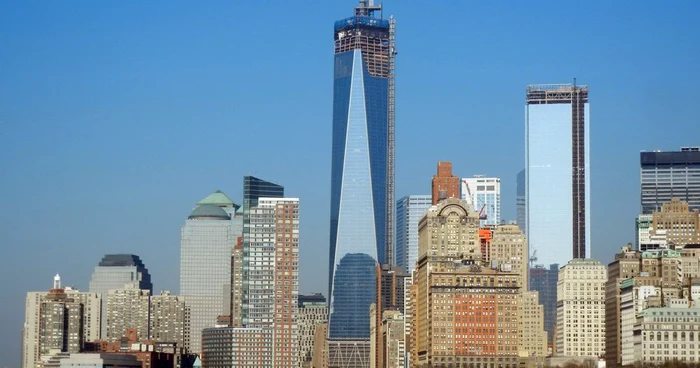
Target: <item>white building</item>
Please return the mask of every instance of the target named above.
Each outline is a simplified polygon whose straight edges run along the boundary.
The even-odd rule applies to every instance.
[[[205,203],[196,207],[190,214],[181,231],[180,266],[180,293],[185,299],[190,311],[190,319],[188,335],[189,344],[187,347],[191,353],[200,353],[202,330],[209,327],[214,327],[218,316],[230,314],[230,305],[226,305],[224,296],[226,287],[231,281],[231,253],[237,239],[231,217],[220,205]]]
[[[461,199],[465,200],[473,206],[474,211],[480,214],[480,227],[487,225],[499,225],[501,221],[501,215],[500,206],[501,202],[500,185],[500,178],[490,178],[480,175],[476,175],[472,178],[465,178],[461,179]]]
[[[602,355],[605,350],[605,284],[607,280],[607,268],[596,259],[573,259],[560,269],[558,278],[557,292],[556,351],[557,356],[582,356],[597,357]]]
[[[695,307],[691,308],[647,308],[639,314],[634,327],[634,357],[625,356],[626,351],[623,350],[623,361],[627,361],[657,364],[673,360],[690,363],[700,363],[700,308]]]
[[[396,204],[396,231],[395,235],[396,255],[396,265],[402,268],[408,273],[415,268],[415,264],[417,260],[418,248],[418,224],[420,220],[432,204],[432,199],[431,195],[409,195],[398,200]]]

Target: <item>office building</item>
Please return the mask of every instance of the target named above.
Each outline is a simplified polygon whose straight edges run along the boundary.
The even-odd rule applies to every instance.
[[[110,290],[123,289],[127,287],[131,287],[143,290],[148,290],[152,292],[153,288],[150,274],[139,256],[131,254],[107,254],[101,260],[92,275],[89,285],[89,292],[94,293],[99,293],[103,302],[101,308],[101,316],[107,316],[107,295]],[[101,339],[107,339],[107,319],[102,317],[102,321],[100,336]]]
[[[150,297],[149,330],[150,337],[148,340],[160,342],[170,342],[175,343],[181,347],[185,346],[185,321],[189,319],[185,305],[184,298],[176,295],[171,295],[169,291],[163,291],[158,295]]]
[[[662,232],[669,247],[681,247],[687,244],[696,244],[700,243],[700,214],[699,210],[690,210],[688,203],[681,202],[679,198],[673,197],[670,202],[662,204],[660,211],[652,213],[652,219],[650,235],[652,237]]]
[[[525,176],[525,170],[521,170],[517,175],[516,180],[516,220],[519,227],[527,237],[527,225],[526,220],[527,216],[526,205],[526,192],[525,187],[526,183]]]
[[[479,219],[469,202],[454,198],[443,200],[429,210],[419,223],[419,255],[418,266],[413,275],[411,308],[410,359],[411,366],[418,367],[482,364],[499,364],[505,367],[516,367],[518,363],[518,326],[520,283],[523,278],[513,272],[511,266],[507,264],[485,267],[481,265],[481,248],[479,240]],[[499,328],[486,328],[497,324]]]
[[[418,223],[432,203],[432,199],[430,195],[409,195],[398,200],[396,204],[396,237],[395,241],[396,247],[396,265],[400,267],[406,272],[410,272],[415,268],[415,264],[417,260],[418,246]]]
[[[668,151],[640,152],[641,178],[641,209],[643,214],[650,214],[661,209],[662,205],[671,201],[675,197],[689,204],[690,210],[700,210],[700,147],[683,147],[678,151]]]
[[[700,308],[695,307],[691,308],[649,308],[640,313],[634,329],[634,357],[626,360],[648,364],[661,364],[666,362],[673,361],[696,364],[700,361]]]
[[[480,216],[480,227],[491,226],[495,226],[501,224],[500,205],[501,201],[500,186],[500,178],[491,178],[481,175],[477,175],[472,178],[463,178],[461,181],[461,198],[472,204],[473,208]]]
[[[298,300],[298,315],[299,351],[298,366],[301,368],[310,365],[313,357],[316,328],[318,325],[327,323],[328,319],[328,311],[326,299],[322,294],[314,294],[310,295],[299,295]]]
[[[489,255],[488,262],[495,261],[499,264],[508,264],[512,266],[513,272],[519,275],[522,279],[520,285],[528,285],[528,244],[525,236],[517,225],[501,225],[495,227],[491,233],[491,237],[489,243]]]
[[[560,269],[557,288],[556,356],[579,356],[598,357],[604,354],[605,350],[605,284],[607,280],[607,268],[598,261],[593,259],[573,259]]]
[[[552,344],[555,330],[557,315],[557,287],[559,271],[559,264],[552,264],[548,268],[538,265],[530,269],[530,273],[529,280],[530,286],[529,290],[539,292],[539,302],[543,305],[544,315],[544,325],[547,332],[547,338],[548,344]]]
[[[201,352],[201,338],[203,329],[214,326],[218,316],[230,314],[230,306],[225,303],[224,292],[231,279],[231,253],[236,241],[236,236],[229,212],[216,205],[207,203],[198,206],[191,212],[181,230],[180,265],[180,294],[186,300],[190,315],[186,341],[190,352],[197,353]]]
[[[86,343],[99,339],[100,323],[100,311],[101,299],[99,294],[82,292],[70,287],[62,287],[60,278],[57,274],[54,278],[53,287],[47,292],[28,292],[25,307],[25,317],[22,338],[22,368],[33,368],[59,354],[81,351]]]
[[[273,198],[279,198],[284,197],[284,188],[280,185],[251,176],[244,176],[243,187],[243,241],[242,245],[243,259],[242,271],[243,275],[241,291],[242,291],[241,324],[245,326],[248,322],[250,273],[248,272],[251,260],[250,251],[250,210],[258,205],[258,201],[260,197]]]
[[[383,313],[381,317],[377,318],[378,310],[374,303],[369,310],[373,320],[371,328],[373,336],[375,333],[379,338],[371,340],[370,351],[370,368],[404,368],[406,360],[406,349],[404,329],[404,319],[402,313],[396,310],[388,310]],[[378,326],[375,321],[379,321]]]
[[[458,177],[452,174],[452,162],[444,162],[442,161],[437,163],[437,172],[432,179],[432,205],[436,205],[440,201],[450,198],[460,198],[460,181]]]
[[[355,7],[353,16],[334,22],[334,80],[332,146],[329,275],[329,303],[330,307],[329,338],[346,339],[369,339],[369,321],[367,317],[369,306],[374,301],[375,265],[393,262],[394,210],[394,18],[381,19],[381,7],[365,0]]]
[[[547,334],[544,325],[544,308],[539,302],[539,296],[537,291],[521,291],[520,296],[520,306],[518,320],[518,331],[519,335],[518,346],[518,353],[520,357],[546,357],[548,352],[547,347]]]
[[[575,85],[529,85],[526,91],[526,181],[527,235],[530,247],[538,252],[539,261],[543,264],[564,264],[572,258],[586,258],[590,253],[590,179],[589,128],[590,120],[588,87]]]
[[[371,326],[374,326],[374,332],[371,334],[372,342],[371,346],[378,347],[374,351],[374,355],[370,360],[375,362],[377,367],[384,367],[386,364],[385,349],[381,348],[387,344],[383,339],[382,330],[382,320],[386,311],[398,311],[403,313],[405,306],[405,280],[410,276],[397,266],[383,265],[377,265],[376,272],[377,276],[376,295],[376,300],[372,305],[375,311],[374,313],[370,313],[372,317]]]
[[[150,336],[149,329],[150,305],[150,291],[136,288],[128,288],[124,289],[110,290],[107,295],[106,303],[107,305],[107,313],[103,318],[107,320],[106,324],[107,328],[105,341],[116,341],[122,338],[128,329],[135,329],[139,340],[145,340]]]

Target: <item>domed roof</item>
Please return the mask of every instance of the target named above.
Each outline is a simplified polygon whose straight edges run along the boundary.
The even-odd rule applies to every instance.
[[[188,219],[199,219],[222,220],[230,220],[230,216],[221,208],[215,205],[211,204],[203,204],[195,208],[189,215]]]

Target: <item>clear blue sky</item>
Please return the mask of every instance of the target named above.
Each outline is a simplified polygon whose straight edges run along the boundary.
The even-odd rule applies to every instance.
[[[333,21],[351,15],[355,0],[341,1],[151,1],[147,2],[35,1],[0,1],[0,173],[0,246],[3,256],[0,325],[0,367],[18,367],[25,292],[49,289],[54,273],[60,273],[65,283],[86,290],[92,270],[104,253],[129,252],[141,255],[152,275],[155,289],[178,290],[180,228],[196,201],[219,188],[240,203],[243,175],[250,174],[285,185],[287,195],[302,198],[301,292],[326,291],[331,138]],[[700,50],[698,46],[700,1],[654,2],[548,2],[386,1],[386,10],[397,17],[397,196],[428,193],[437,160],[452,160],[457,175],[487,174],[502,177],[502,212],[505,219],[515,219],[515,176],[524,166],[524,86],[533,83],[568,83],[574,78],[590,87],[591,123],[593,255],[607,263],[618,247],[634,239],[634,218],[639,209],[639,151],[700,144]]]

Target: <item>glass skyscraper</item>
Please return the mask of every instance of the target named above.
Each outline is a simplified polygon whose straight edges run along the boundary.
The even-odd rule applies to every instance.
[[[101,312],[101,328],[100,337],[106,340],[107,320],[107,297],[110,290],[124,289],[129,287],[144,290],[148,290],[152,293],[153,288],[150,275],[142,260],[137,255],[129,254],[109,254],[104,256],[95,269],[89,283],[89,291],[92,293],[99,293],[102,299]]]
[[[410,195],[399,199],[396,203],[396,265],[402,268],[405,272],[410,273],[415,268],[418,252],[418,223],[432,204],[432,195]]]
[[[691,210],[700,210],[700,147],[682,147],[680,151],[668,151],[640,152],[641,176],[641,204],[642,214],[650,214],[661,209],[661,205],[671,202],[672,197],[677,197],[682,201],[688,203]]]
[[[386,263],[392,261],[393,220],[393,61],[394,57],[393,36],[393,19],[384,19],[375,15],[381,11],[381,6],[375,6],[367,0],[362,0],[356,8],[354,16],[335,22],[334,31],[335,49],[331,190],[330,260],[329,279],[330,311],[329,338],[369,339],[369,307],[374,299],[376,281],[375,268],[377,262]]]
[[[586,258],[590,251],[590,211],[589,116],[588,87],[573,85],[532,85],[527,87],[526,100],[526,168],[525,179],[526,185],[527,235],[532,252],[536,251],[540,264],[566,264],[571,258]]]
[[[199,354],[201,350],[202,329],[215,326],[218,316],[230,314],[230,305],[225,305],[230,298],[225,298],[226,288],[230,288],[231,276],[231,253],[238,236],[235,232],[230,213],[220,206],[205,199],[190,214],[181,231],[180,266],[180,292],[190,310],[190,315],[187,347],[191,352]]]
[[[500,187],[500,178],[488,178],[481,175],[477,175],[472,178],[465,178],[461,180],[461,198],[472,204],[474,211],[480,215],[480,227],[500,225],[501,220],[500,209],[501,200]]]

